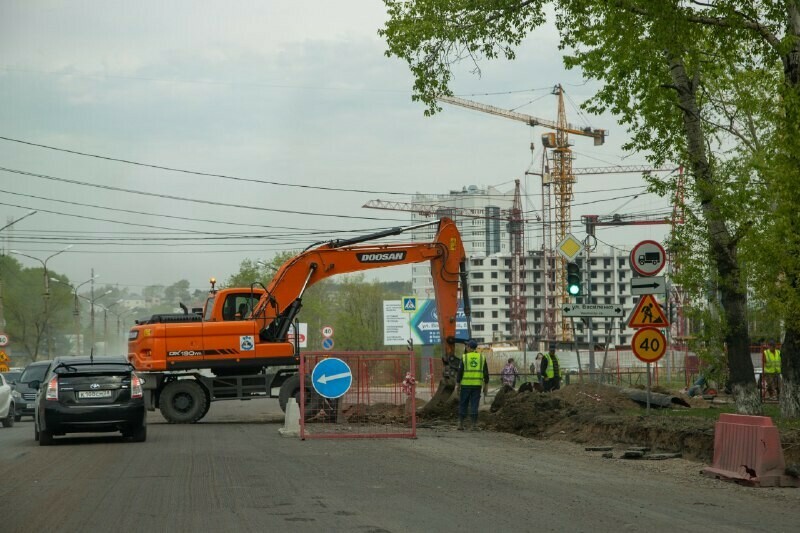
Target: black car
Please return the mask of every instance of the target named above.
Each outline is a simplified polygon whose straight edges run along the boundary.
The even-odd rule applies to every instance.
[[[37,389],[31,387],[31,383],[42,383],[52,361],[47,360],[45,361],[36,361],[28,365],[16,382],[14,389],[12,393],[15,403],[15,413],[14,420],[18,422],[24,416],[34,416],[35,406],[37,395]]]
[[[35,411],[35,439],[43,446],[52,444],[54,436],[80,432],[108,432],[117,431],[137,442],[146,441],[146,413],[142,389],[143,381],[136,375],[132,366],[124,357],[93,357],[64,357],[53,360],[44,381],[36,385],[39,389]]]

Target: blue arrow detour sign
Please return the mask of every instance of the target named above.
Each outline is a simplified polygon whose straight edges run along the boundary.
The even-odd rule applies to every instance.
[[[333,399],[343,396],[349,389],[352,383],[352,373],[350,368],[343,360],[336,358],[328,358],[318,362],[312,373],[312,384],[317,393],[326,398]]]

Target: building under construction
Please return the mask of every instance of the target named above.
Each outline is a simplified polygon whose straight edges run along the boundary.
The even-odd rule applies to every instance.
[[[414,195],[411,202],[368,202],[368,207],[409,212],[413,224],[444,216],[452,218],[458,224],[469,260],[469,277],[473,336],[481,342],[522,344],[529,349],[541,349],[543,343],[551,338],[547,331],[546,310],[556,308],[555,273],[562,263],[550,253],[544,254],[540,241],[532,242],[522,240],[522,263],[518,269],[518,289],[523,301],[520,307],[525,316],[515,318],[513,305],[515,278],[515,229],[512,222],[518,190],[502,191],[494,187],[481,188],[471,185],[445,194],[431,195]],[[593,304],[621,304],[626,315],[631,313],[639,298],[630,294],[630,280],[634,274],[629,262],[629,249],[618,247],[599,247],[591,254],[590,265],[585,265],[583,256],[576,260],[588,277]],[[592,341],[597,344],[628,345],[635,330],[625,329],[622,320],[595,318],[592,323]],[[412,287],[415,296],[424,299],[432,297],[433,290],[427,266],[413,266]],[[576,320],[573,338],[583,347],[589,342],[588,329],[583,321]],[[412,240],[430,240],[430,228],[421,228],[412,234]]]

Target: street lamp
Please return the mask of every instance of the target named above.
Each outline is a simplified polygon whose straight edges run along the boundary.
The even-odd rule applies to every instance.
[[[113,292],[113,291],[109,289],[105,292],[95,297],[89,298],[82,295],[77,295],[81,298],[90,302],[91,330],[91,340],[90,353],[93,353],[95,342],[95,315],[94,310],[96,301]]]
[[[93,281],[100,277],[100,274],[93,276],[89,279],[75,286],[64,282],[55,278],[50,278],[50,281],[56,282],[70,287],[74,295],[74,306],[73,315],[75,319],[76,345],[76,355],[82,355],[81,346],[80,319],[80,310],[78,290],[84,285]]]
[[[129,313],[129,310],[125,310],[120,312],[116,312],[109,307],[108,311],[109,311],[117,318],[116,335],[117,341],[122,341],[121,344],[125,344],[124,342],[125,340],[122,333],[122,325],[124,318],[126,318]]]
[[[19,218],[7,224],[1,228],[0,227],[0,231],[1,231],[7,228],[28,217],[38,212],[37,210],[33,210]]]
[[[104,344],[104,355],[108,355],[108,330],[107,315],[111,308],[117,305],[124,300],[121,299],[106,306],[107,305],[98,304],[104,311],[104,338],[103,336]]]
[[[1,276],[0,278],[0,333],[6,332],[5,331],[6,322],[4,317],[3,302],[3,284]],[[34,214],[38,211],[34,210],[29,212],[25,215],[21,217],[10,222],[1,228],[0,227],[0,231],[4,230],[9,227]]]
[[[25,254],[16,250],[9,250],[10,253],[23,256],[35,260],[42,264],[44,273],[44,284],[45,292],[43,296],[44,300],[44,330],[47,346],[48,357],[52,355],[52,351],[51,340],[49,334],[49,279],[47,267],[47,262],[54,257],[63,253],[72,248],[74,245],[68,245],[63,249],[49,256],[43,260],[39,258]]]

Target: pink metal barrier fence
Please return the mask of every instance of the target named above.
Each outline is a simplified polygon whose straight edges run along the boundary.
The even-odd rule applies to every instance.
[[[300,370],[301,382],[307,383],[305,388],[301,387],[300,410],[300,439],[315,438],[377,438],[381,437],[416,438],[416,370],[413,352],[382,352],[301,352]],[[311,378],[315,366],[327,358],[341,359],[349,367],[352,378],[350,388],[339,398],[331,399],[320,396],[314,389]]]

